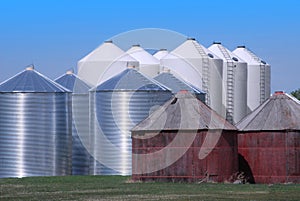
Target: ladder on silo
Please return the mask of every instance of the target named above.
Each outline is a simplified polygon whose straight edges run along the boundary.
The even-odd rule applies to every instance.
[[[266,84],[265,76],[266,72],[265,74],[265,65],[263,64],[262,63],[261,59],[257,56],[250,50],[245,48],[245,49],[251,56],[254,60],[260,63],[260,95],[259,93],[260,97],[260,104],[262,104],[265,100],[266,96],[265,91],[265,82]]]
[[[234,68],[235,66],[233,61],[230,55],[226,49],[221,45],[218,45],[219,50],[220,50],[224,57],[226,61],[227,66],[227,70],[226,91],[226,120],[227,120],[232,123],[235,123],[233,122],[234,110],[234,86],[235,82],[234,77]]]
[[[265,77],[265,65],[261,64],[260,65],[260,104],[262,104],[265,100],[266,97],[264,96],[266,95],[265,92],[265,82],[266,84]]]
[[[193,41],[193,43],[196,49],[201,56],[202,58],[202,89],[206,94],[206,104],[209,106],[211,106],[211,100],[209,87],[210,83],[210,79],[209,64],[209,60],[208,56],[201,46],[195,41]]]

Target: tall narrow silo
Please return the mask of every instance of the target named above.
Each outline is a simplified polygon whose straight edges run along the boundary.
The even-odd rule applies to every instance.
[[[186,90],[190,92],[190,93],[194,95],[200,100],[205,103],[205,93],[199,89],[193,86],[182,79],[181,79],[179,75],[174,76],[171,72],[170,69],[164,69],[164,72],[161,73],[155,77],[153,79],[157,81],[170,89],[174,95],[178,93],[178,92],[182,90]]]
[[[72,148],[72,175],[85,175],[89,174],[90,157],[91,157],[89,152],[90,148],[89,127],[89,92],[90,86],[83,81],[76,75],[71,71],[67,71],[65,74],[55,79],[55,81],[72,92],[72,141],[73,139]]]
[[[247,93],[247,101],[248,113],[251,112],[261,104],[267,99],[270,97],[270,86],[271,66],[264,61],[262,60],[251,51],[244,46],[239,46],[232,52],[235,54],[245,61],[247,62],[248,66]]]
[[[72,134],[72,121],[71,94],[68,90],[36,71],[31,67],[28,68],[4,82],[0,84],[0,173],[0,177],[13,177],[44,176],[71,175]]]
[[[139,62],[139,68],[140,72],[150,77],[152,77],[156,76],[159,72],[159,68],[160,64],[159,60],[154,57],[149,53],[143,49],[140,45],[133,45],[126,53],[133,57],[135,59]]]
[[[226,109],[226,119],[232,123],[236,123],[240,121],[244,117],[246,116],[247,112],[247,63],[242,60],[238,56],[231,52],[220,43],[215,41],[208,49],[219,57],[223,59],[223,80],[224,90],[223,94],[224,98],[222,98],[224,102],[223,103]]]
[[[106,41],[101,45],[84,57],[79,61],[77,66],[78,68],[78,74],[85,82],[91,84],[89,85],[95,86],[108,79],[121,72],[126,69],[128,65],[138,66],[138,61],[137,61],[113,43],[114,42],[110,40]]]
[[[186,81],[190,83],[194,86],[203,90],[206,94],[206,102],[209,106],[220,114],[220,115],[225,116],[225,108],[222,104],[222,94],[223,64],[223,60],[201,45],[193,38],[188,38],[185,42],[178,47],[167,55],[161,59],[161,65],[170,69],[180,76]]]
[[[134,126],[145,118],[154,110],[166,101],[171,98],[172,94],[170,91],[153,79],[146,77],[135,69],[133,68],[129,68],[96,87],[90,90],[91,118],[91,135],[93,144],[92,145],[94,159],[92,170],[92,174],[98,175],[130,175],[132,170],[131,155],[131,151],[132,147],[130,131]]]

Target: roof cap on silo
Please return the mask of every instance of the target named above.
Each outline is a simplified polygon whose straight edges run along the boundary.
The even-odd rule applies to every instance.
[[[167,49],[166,48],[162,48],[158,51],[167,51]]]
[[[132,47],[141,47],[140,44],[133,44]]]
[[[210,108],[202,102],[189,92],[184,90],[176,94],[173,98],[168,101],[144,120],[132,129],[132,131],[152,131],[175,130],[189,130],[193,131],[213,129],[220,130],[236,130],[236,128]],[[176,118],[173,117],[176,116]]]
[[[58,84],[42,74],[36,71],[33,66],[26,67],[25,70],[24,70],[0,84],[0,92],[8,92],[33,93],[55,93],[66,92],[70,92],[69,90]]]
[[[291,130],[300,130],[300,121],[299,123],[300,115],[300,101],[290,95],[285,93],[282,91],[277,91],[268,99],[251,113],[249,114],[236,125],[242,131],[258,131]]]
[[[196,39],[192,37],[188,37],[187,40],[191,40],[196,41]]]
[[[244,45],[241,45],[237,46],[237,48],[246,48],[246,46]]]
[[[111,40],[108,40],[104,41],[104,43],[113,43],[113,41]]]
[[[90,90],[91,91],[138,91],[136,90],[145,91],[169,91],[169,89],[159,83],[155,80],[151,78],[144,75],[135,69],[133,68],[127,68],[127,69],[115,76],[97,86]]]
[[[213,44],[217,44],[221,45],[223,43],[216,41],[214,41]]]

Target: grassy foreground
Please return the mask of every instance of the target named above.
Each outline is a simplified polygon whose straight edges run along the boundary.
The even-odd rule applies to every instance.
[[[9,200],[79,200],[142,200],[205,200],[296,200],[300,200],[300,185],[291,184],[285,185],[276,185],[220,184],[199,184],[195,183],[191,184],[183,183],[161,183],[157,182],[143,183],[134,183],[130,181],[130,177],[114,176],[68,176],[64,177],[36,177],[17,179],[0,179],[0,201]]]

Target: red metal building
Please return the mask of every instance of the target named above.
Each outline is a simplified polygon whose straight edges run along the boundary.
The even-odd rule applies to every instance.
[[[245,172],[252,183],[285,183],[287,182],[300,183],[300,104],[298,100],[282,92],[276,92],[260,106],[237,124],[237,127],[240,131],[238,135],[239,166],[241,171]]]
[[[133,180],[159,180],[182,181],[210,181],[221,182],[230,180],[231,176],[238,171],[237,134],[236,128],[187,91],[182,91],[155,111],[147,118],[136,126],[132,131],[132,161],[133,165],[132,176]]]

